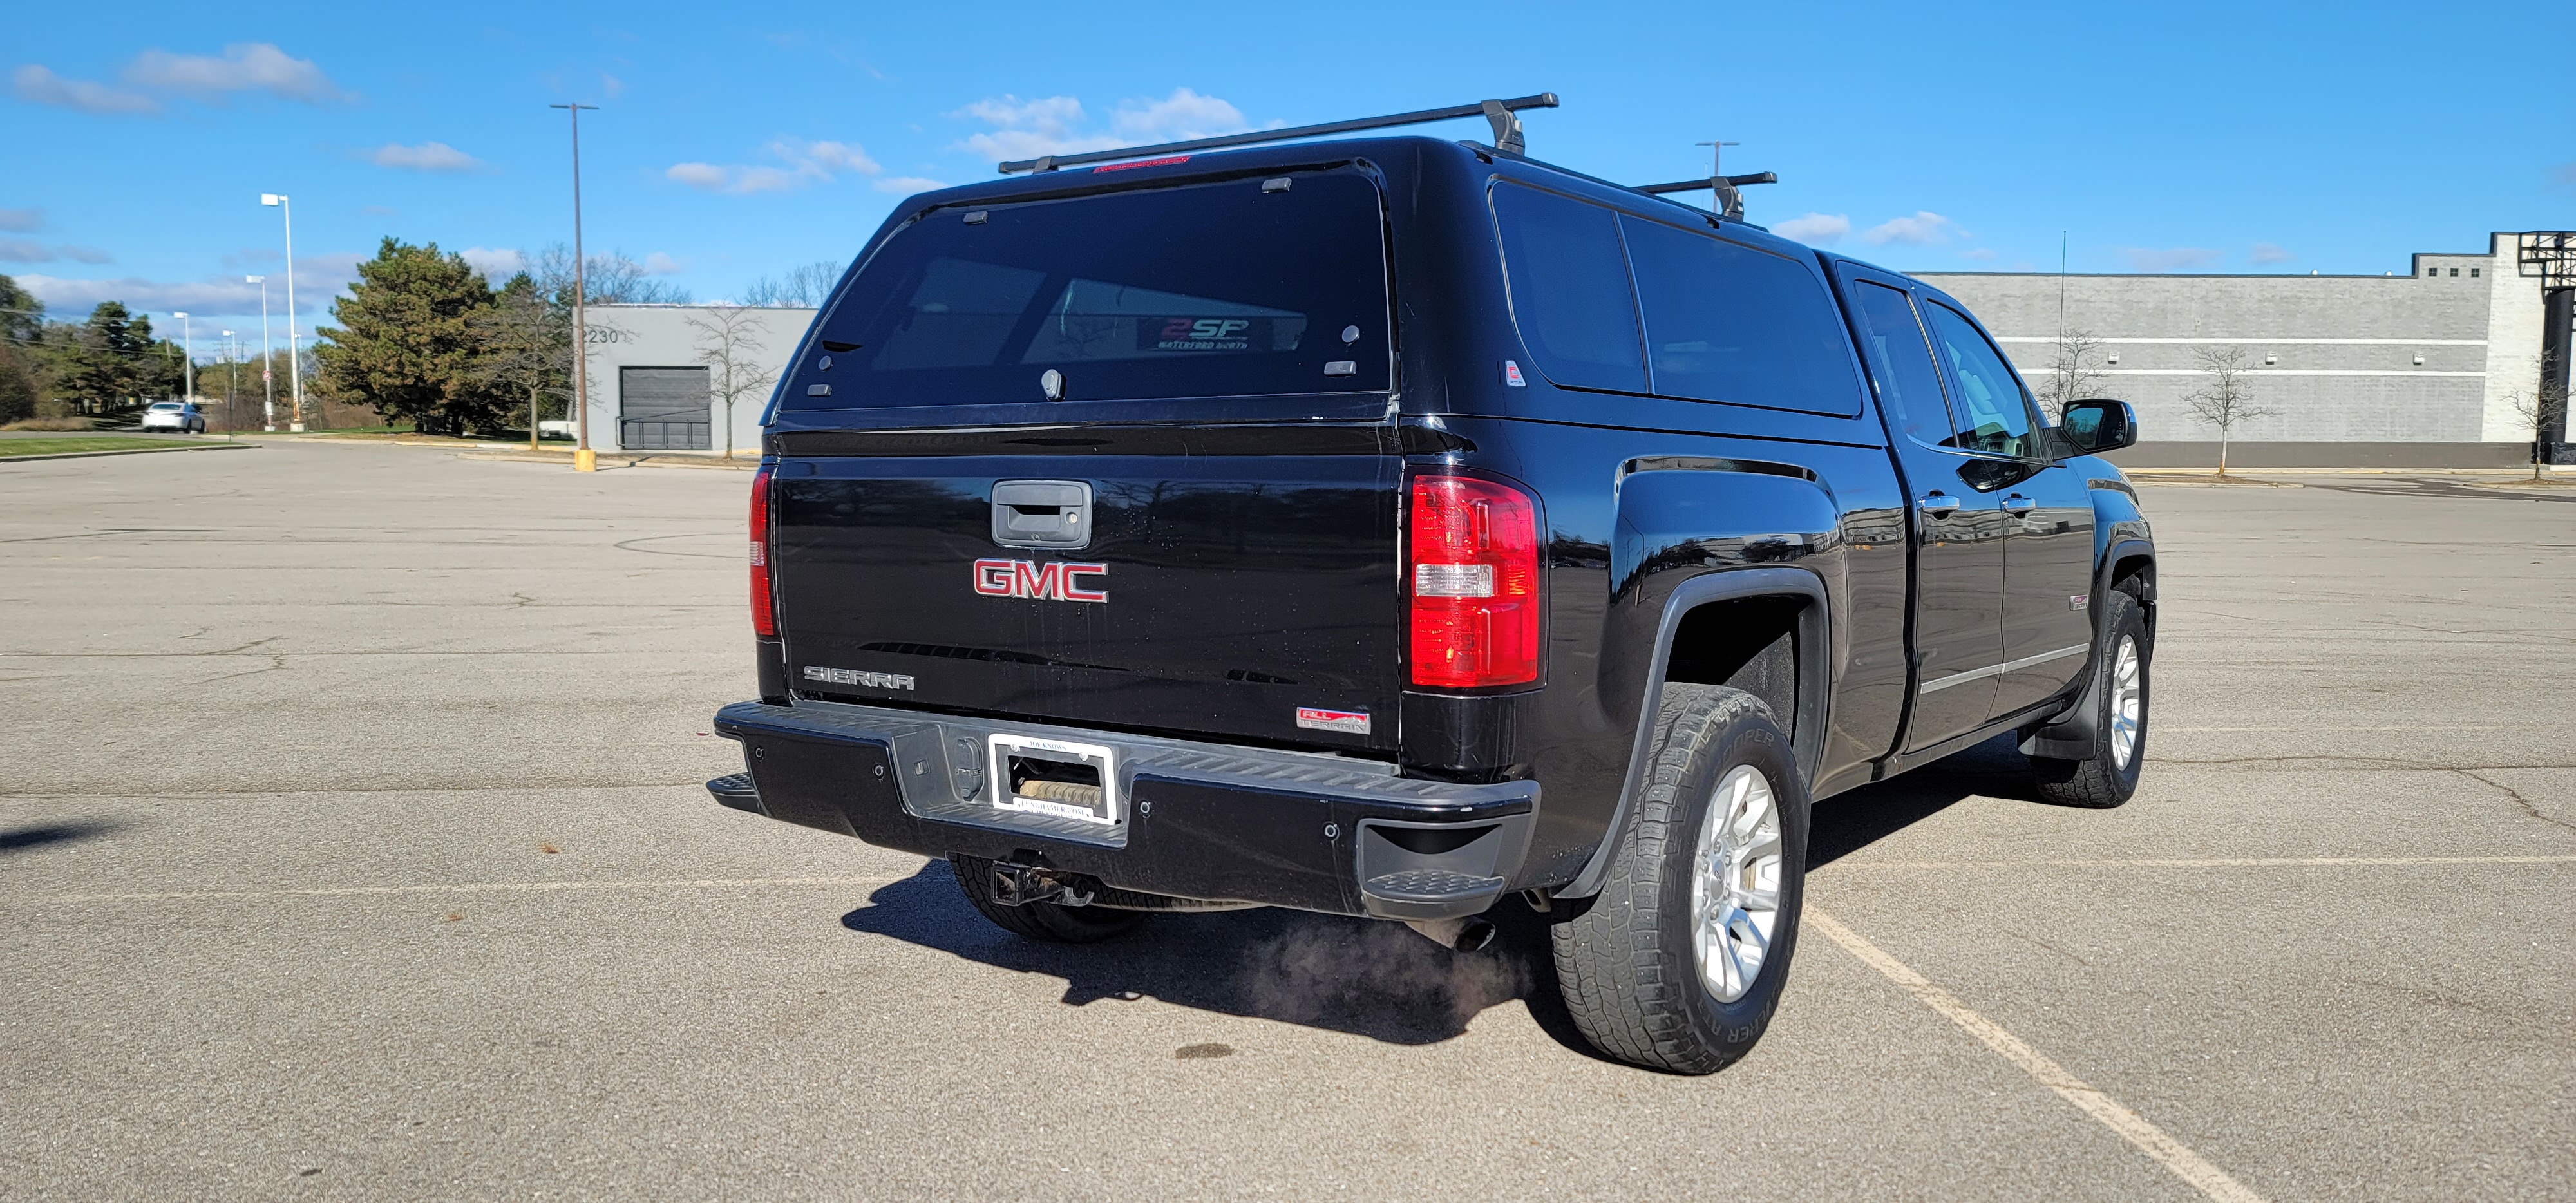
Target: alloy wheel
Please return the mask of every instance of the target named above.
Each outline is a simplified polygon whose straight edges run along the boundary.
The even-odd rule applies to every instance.
[[[1721,1003],[1740,999],[1757,980],[1774,935],[1779,913],[1783,845],[1775,793],[1763,773],[1749,765],[1740,765],[1723,775],[1708,805],[1697,842],[1691,901],[1693,951],[1703,987]]]

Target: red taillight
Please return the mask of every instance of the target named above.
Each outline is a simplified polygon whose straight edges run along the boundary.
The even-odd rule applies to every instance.
[[[777,638],[770,568],[770,487],[773,469],[764,465],[756,472],[751,491],[749,518],[749,577],[752,617],[756,635],[762,638]]]
[[[1463,688],[1524,684],[1539,679],[1541,649],[1537,509],[1532,497],[1519,489],[1477,477],[1422,475],[1412,481],[1406,581],[1410,597],[1410,678],[1416,686]]]

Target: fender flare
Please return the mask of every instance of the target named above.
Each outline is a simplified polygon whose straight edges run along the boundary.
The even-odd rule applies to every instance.
[[[1687,579],[1674,588],[1661,611],[1629,763],[1618,800],[1599,845],[1574,880],[1553,892],[1555,897],[1580,898],[1597,894],[1626,825],[1632,818],[1651,752],[1665,671],[1680,622],[1690,611],[1712,602],[1770,596],[1798,596],[1809,602],[1799,617],[1798,697],[1792,741],[1801,773],[1812,779],[1817,768],[1828,722],[1832,672],[1829,596],[1819,575],[1803,568],[1765,566],[1718,570]]]

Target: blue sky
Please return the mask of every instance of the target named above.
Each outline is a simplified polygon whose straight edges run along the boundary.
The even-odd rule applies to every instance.
[[[1553,89],[1565,107],[1527,115],[1532,154],[1607,178],[1651,183],[1705,172],[1704,139],[1728,138],[1729,171],[1778,170],[1784,183],[1747,192],[1752,220],[1905,270],[2056,270],[2063,229],[2073,271],[2404,271],[2408,252],[2482,250],[2487,230],[2576,227],[2576,77],[2533,46],[2564,17],[2554,4],[2192,4],[2115,6],[1396,4],[1215,5],[632,3],[610,6],[21,5],[1,42],[0,264],[66,317],[110,296],[156,314],[188,308],[207,326],[257,324],[256,272],[282,283],[278,210],[258,205],[262,191],[292,195],[303,325],[384,234],[441,245],[492,267],[570,234],[564,100],[597,104],[582,126],[586,241],[629,254],[705,300],[813,260],[845,261],[907,190],[988,177],[998,157],[1359,116]],[[1483,138],[1480,121],[1430,131]]]

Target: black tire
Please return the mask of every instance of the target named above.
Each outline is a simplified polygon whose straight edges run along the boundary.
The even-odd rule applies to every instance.
[[[1605,1055],[1639,1066],[1684,1074],[1714,1073],[1747,1054],[1765,1031],[1785,987],[1796,940],[1809,821],[1809,802],[1789,738],[1760,699],[1740,690],[1701,684],[1671,684],[1662,693],[1643,791],[1619,841],[1602,888],[1577,914],[1553,926],[1552,941],[1561,990],[1576,1026]],[[1758,770],[1772,790],[1780,838],[1776,920],[1759,967],[1740,997],[1725,1002],[1703,984],[1692,928],[1693,888],[1700,835],[1716,789],[1740,765]]]
[[[2095,739],[2092,755],[2083,759],[2029,758],[2037,792],[2043,800],[2061,805],[2105,809],[2121,806],[2132,797],[2142,774],[2149,714],[2152,641],[2146,628],[2144,603],[2123,588],[2105,594],[2108,608],[2103,616],[2101,642],[2092,658]],[[2120,702],[2117,678],[2124,646],[2134,651],[2136,702],[2133,736],[2124,762],[2118,751],[2114,709]]]
[[[955,876],[969,903],[988,920],[1008,931],[1030,939],[1059,943],[1084,944],[1106,940],[1134,930],[1146,918],[1143,912],[1092,906],[1074,907],[1042,902],[1007,907],[995,901],[990,860],[952,855],[950,862]]]

